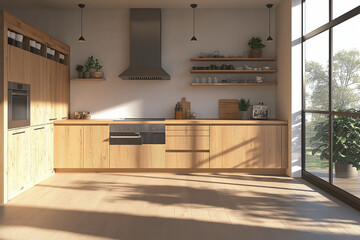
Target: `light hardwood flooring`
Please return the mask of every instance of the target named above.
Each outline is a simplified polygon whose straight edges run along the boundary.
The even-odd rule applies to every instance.
[[[102,239],[149,240],[213,240],[217,239],[226,240],[234,239],[255,240],[259,239],[270,240],[336,240],[360,240],[360,213],[331,197],[302,180],[285,177],[231,174],[190,174],[186,175],[164,174],[101,174],[57,174],[14,199],[0,209],[0,240],[26,239],[45,240],[98,240]]]

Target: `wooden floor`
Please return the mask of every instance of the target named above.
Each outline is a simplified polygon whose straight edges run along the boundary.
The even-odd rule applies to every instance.
[[[336,200],[301,180],[281,177],[231,174],[216,174],[212,175],[202,174],[179,175],[169,174],[57,174],[9,202],[0,212],[0,240],[28,239],[45,240],[98,240],[102,239],[147,240],[212,240],[216,239],[257,240],[295,240],[299,239],[314,240],[340,240],[360,239],[360,213]]]

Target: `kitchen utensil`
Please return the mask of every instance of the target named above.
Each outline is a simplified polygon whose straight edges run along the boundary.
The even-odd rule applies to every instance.
[[[265,70],[270,70],[272,68],[270,66],[266,66],[262,68]]]
[[[239,100],[237,99],[220,99],[219,102],[219,118],[222,119],[238,119],[239,117],[239,113],[238,106]]]

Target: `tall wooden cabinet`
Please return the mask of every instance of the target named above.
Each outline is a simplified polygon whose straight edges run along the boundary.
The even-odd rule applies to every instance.
[[[0,49],[0,63],[0,101],[5,104],[0,104],[0,204],[3,204],[20,192],[20,190],[37,183],[53,172],[53,149],[52,144],[53,128],[52,124],[54,120],[67,118],[69,114],[70,76],[69,69],[70,47],[49,35],[39,30],[5,11],[0,10]],[[8,82],[14,82],[30,84],[30,126],[20,129],[8,129]],[[7,37],[8,30],[24,36],[21,48],[8,44]],[[36,55],[30,51],[30,39],[42,44],[40,50]],[[48,47],[56,51],[54,57],[49,57],[46,53]],[[64,61],[60,61],[60,54],[65,56]],[[17,131],[21,133],[14,135]]]

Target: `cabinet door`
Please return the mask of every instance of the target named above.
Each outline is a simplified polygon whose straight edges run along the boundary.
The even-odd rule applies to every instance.
[[[68,126],[56,125],[54,128],[54,164],[55,168],[83,168],[84,164],[83,163],[83,146],[84,148],[83,139],[83,126]]]
[[[57,119],[67,119],[69,114],[69,102],[70,94],[69,96],[70,86],[69,67],[63,64],[59,63],[58,62],[56,68],[57,74],[57,80],[56,85],[57,83],[56,94],[56,101],[57,115]]]
[[[150,144],[146,145],[110,145],[110,168],[165,168],[165,145],[161,144]]]
[[[93,126],[84,126],[84,168],[109,168],[109,126]]]
[[[56,62],[48,59],[46,61],[47,68],[46,66],[46,77],[47,87],[46,85],[47,91],[46,90],[47,96],[46,95],[47,100],[47,112],[47,122],[51,122],[58,119],[58,109],[57,104],[58,94],[57,90],[58,86],[57,83],[59,71],[58,70],[58,66]]]
[[[14,82],[25,83],[30,84],[30,80],[28,70],[29,59],[28,58],[30,54],[30,53],[22,49],[9,45],[8,46],[8,81]]]
[[[29,139],[30,135],[30,131],[29,128],[24,128],[26,129],[12,130],[8,131],[8,154],[7,158],[8,164],[8,198],[10,199],[17,195],[23,189],[28,185],[30,185],[30,143]]]
[[[29,72],[31,88],[30,94],[31,112],[30,111],[31,117],[31,125],[39,125],[47,123],[47,115],[46,110],[47,112],[47,87],[46,62],[46,58],[33,54],[29,56],[30,61],[29,62],[30,69]]]
[[[44,125],[39,125],[41,126],[31,127],[30,133],[31,147],[31,158],[30,165],[31,175],[31,179],[32,183],[36,184],[40,181],[44,179],[44,177],[48,174],[47,167],[47,163],[46,140],[46,126]]]
[[[46,158],[46,162],[47,174],[50,174],[54,172],[54,124],[46,124],[46,154],[47,154]]]
[[[166,168],[187,168],[191,169],[200,168],[209,168],[209,152],[166,152]]]
[[[213,168],[281,168],[281,126],[210,126],[210,167]]]

